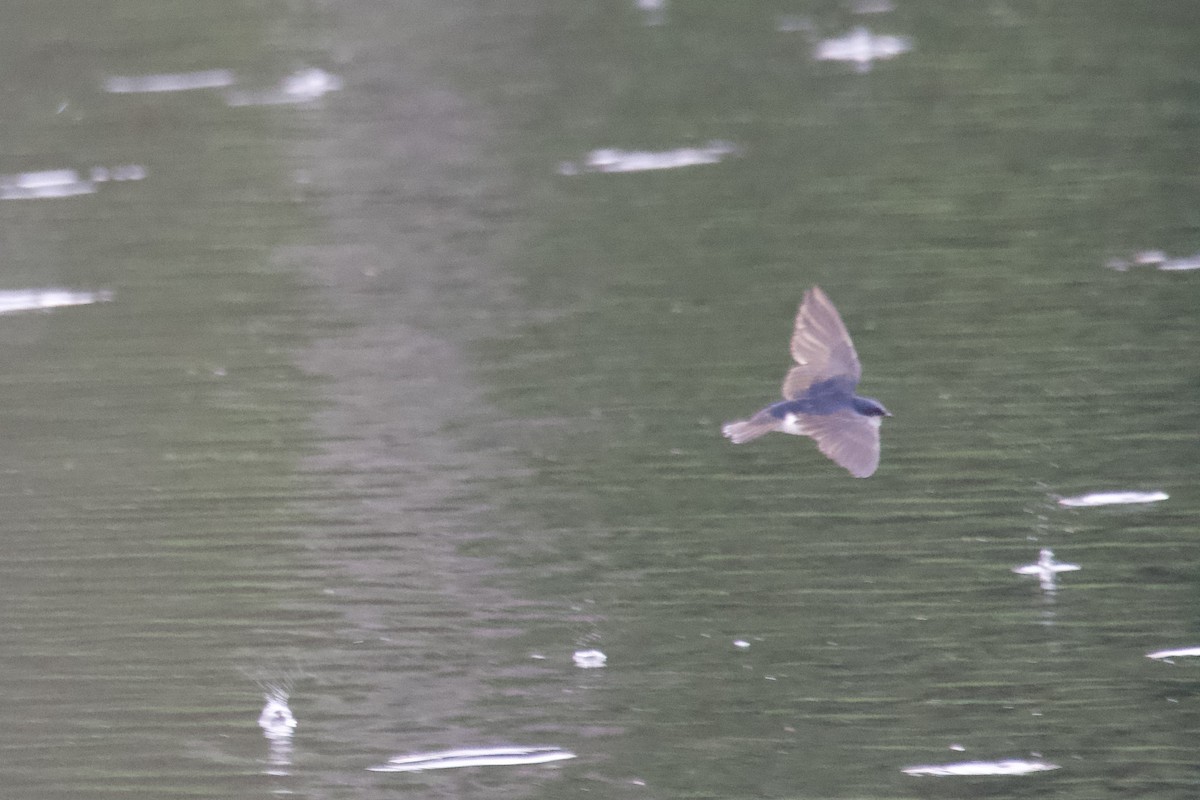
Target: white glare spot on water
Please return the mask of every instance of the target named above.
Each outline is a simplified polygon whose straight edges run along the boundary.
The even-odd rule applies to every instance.
[[[147,174],[146,168],[140,165],[132,164],[130,165],[121,165],[109,168],[98,166],[91,169],[89,175],[90,180],[94,183],[100,183],[110,181],[132,181],[143,180]]]
[[[268,686],[264,697],[266,702],[260,714],[258,722],[269,744],[267,775],[287,775],[291,766],[293,749],[292,736],[298,724],[288,704],[289,694],[285,688],[278,686]]]
[[[1107,267],[1120,271],[1124,271],[1134,266],[1153,266],[1162,271],[1188,271],[1200,269],[1200,252],[1188,256],[1177,258],[1170,258],[1163,250],[1144,250],[1133,254],[1129,259],[1121,258],[1111,258],[1106,263]]]
[[[859,73],[869,72],[873,61],[890,59],[912,50],[912,41],[907,37],[884,35],[874,35],[864,27],[859,27],[844,36],[823,40],[817,43],[813,52],[813,59],[818,60],[852,62]]]
[[[284,78],[281,85],[281,92],[299,101],[306,101],[316,99],[330,92],[342,89],[344,84],[342,78],[319,68],[304,68]]]
[[[103,88],[109,93],[145,93],[172,92],[224,87],[232,85],[235,80],[234,72],[225,68],[212,70],[178,73],[155,74],[140,76],[112,76],[105,79]]]
[[[982,776],[989,775],[1016,776],[1059,769],[1059,765],[1041,761],[1012,759],[1014,760],[957,762],[937,765],[921,765],[903,768],[904,773],[916,776]]]
[[[1115,492],[1099,492],[1070,497],[1059,498],[1057,502],[1062,507],[1092,507],[1121,504],[1139,504],[1157,502],[1169,499],[1169,495],[1161,491],[1146,492],[1134,491],[1119,491]]]
[[[733,645],[737,648],[742,649],[747,649],[751,647],[751,644],[747,641],[739,639],[733,641]]]
[[[582,172],[617,173],[672,169],[690,166],[718,163],[727,157],[738,153],[739,149],[730,142],[714,140],[701,147],[687,147],[661,151],[628,151],[616,148],[603,148],[590,151],[582,163],[564,162],[559,164],[557,170],[560,175],[576,175]]]
[[[1034,563],[1012,568],[1013,573],[1025,575],[1032,575],[1038,577],[1041,590],[1050,593],[1056,591],[1056,577],[1059,572],[1076,571],[1082,569],[1079,565],[1055,561],[1053,552],[1048,548],[1042,548],[1039,553],[1039,560]]]
[[[304,68],[285,77],[276,88],[260,91],[231,91],[226,95],[227,104],[232,106],[295,104],[315,101],[328,93],[342,89],[344,84],[342,78],[319,68]]]
[[[1200,647],[1189,647],[1185,648],[1166,649],[1148,653],[1146,657],[1155,660],[1166,660],[1178,657],[1195,657],[1200,656]]]
[[[147,175],[147,171],[144,166],[135,164],[121,165],[111,168],[110,173],[111,179],[115,181],[132,181],[143,180]]]
[[[260,714],[258,722],[266,737],[270,739],[280,737],[291,737],[298,724],[288,704],[288,694],[281,689],[275,689],[265,695],[266,702]]]
[[[139,165],[124,165],[109,168],[98,166],[92,168],[85,179],[74,169],[47,170],[0,175],[0,199],[11,200],[58,198],[92,194],[98,190],[95,184],[111,180],[116,181],[142,180],[146,175],[146,169]]]
[[[776,30],[780,32],[789,33],[814,33],[816,29],[816,25],[810,17],[799,15],[780,15],[776,21]]]
[[[394,757],[385,764],[369,767],[368,771],[381,772],[408,772],[469,767],[540,764],[576,758],[575,754],[562,748],[550,746],[534,747],[505,747],[477,748],[428,752]]]
[[[1174,259],[1168,259],[1158,264],[1157,267],[1160,271],[1187,271],[1200,269],[1200,253],[1196,253],[1191,256]]]
[[[854,14],[864,15],[890,13],[896,9],[893,0],[852,0],[849,11]]]
[[[59,307],[81,305],[112,301],[113,293],[108,291],[92,292],[77,292],[64,289],[48,288],[46,289],[32,289],[0,291],[0,314],[31,310],[45,310]]]
[[[606,667],[607,657],[602,651],[595,649],[577,650],[573,655],[573,662],[578,668],[585,669],[592,669]]]
[[[637,8],[643,15],[643,24],[650,26],[656,26],[664,24],[666,19],[667,0],[635,0],[635,4]]]
[[[83,178],[74,169],[60,169],[20,173],[0,176],[0,199],[29,199],[66,197],[94,193],[96,189],[92,181]]]

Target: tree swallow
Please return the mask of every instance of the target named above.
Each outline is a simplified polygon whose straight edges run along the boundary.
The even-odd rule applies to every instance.
[[[856,395],[855,390],[861,376],[861,367],[849,335],[834,305],[820,288],[815,286],[806,292],[798,311],[791,341],[791,354],[797,365],[787,373],[781,390],[785,400],[766,407],[749,419],[727,423],[722,428],[723,435],[739,445],[773,431],[809,436],[815,439],[821,452],[858,478],[870,477],[878,467],[880,452],[879,430],[882,418],[893,416],[878,401]]]

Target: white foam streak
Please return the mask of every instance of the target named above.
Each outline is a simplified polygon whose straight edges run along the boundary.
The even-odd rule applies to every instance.
[[[482,766],[498,766],[540,764],[576,758],[575,754],[562,748],[541,746],[537,747],[501,747],[460,749],[413,754],[392,758],[386,764],[370,767],[368,771],[381,772],[409,772]]]
[[[813,55],[814,60],[839,61],[853,63],[858,72],[863,73],[870,71],[873,62],[877,60],[887,60],[912,50],[912,42],[911,38],[886,35],[874,35],[864,27],[859,27],[844,36],[819,41],[814,48]]]
[[[112,76],[105,79],[103,88],[109,93],[149,93],[172,92],[225,87],[232,85],[235,81],[235,74],[229,69],[215,69],[211,70],[177,73],[154,74],[141,76]]]
[[[1200,647],[1190,647],[1186,648],[1166,649],[1148,653],[1146,657],[1155,660],[1163,660],[1180,657],[1193,657],[1200,656]]]
[[[47,288],[0,291],[0,314],[32,310],[44,310],[61,307],[112,301],[113,293],[108,291],[92,292],[77,292],[64,289]]]
[[[615,148],[603,148],[590,151],[582,163],[565,162],[559,166],[559,174],[572,175],[582,172],[620,173],[672,169],[696,165],[715,164],[738,152],[738,147],[728,142],[715,140],[702,147],[688,147],[662,151],[631,151]]]
[[[1093,507],[1109,505],[1130,504],[1140,504],[1157,502],[1169,499],[1169,495],[1161,491],[1146,492],[1134,491],[1118,491],[1114,492],[1100,492],[1061,498],[1057,501],[1060,506],[1067,507]]]
[[[936,765],[922,765],[907,767],[902,770],[905,774],[917,776],[934,776],[938,777],[955,776],[1016,776],[1059,769],[1059,765],[1041,761],[1021,760],[1013,759],[996,761],[976,761],[958,762]]]

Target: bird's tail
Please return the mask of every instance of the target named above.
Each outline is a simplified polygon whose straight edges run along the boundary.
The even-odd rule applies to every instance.
[[[768,410],[764,409],[749,419],[726,423],[722,428],[722,434],[736,444],[745,443],[778,429],[780,425],[780,420],[772,415]]]

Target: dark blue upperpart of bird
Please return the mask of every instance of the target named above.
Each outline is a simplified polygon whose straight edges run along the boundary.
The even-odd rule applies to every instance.
[[[861,377],[861,368],[853,344],[836,308],[820,288],[815,286],[806,292],[798,311],[791,343],[791,353],[796,365],[786,375],[782,389],[785,400],[768,406],[749,419],[727,423],[721,431],[735,443],[744,443],[772,431],[809,436],[815,439],[821,452],[857,477],[868,477],[877,470],[880,451],[879,429],[882,417],[892,416],[878,400],[857,395],[855,391]]]

